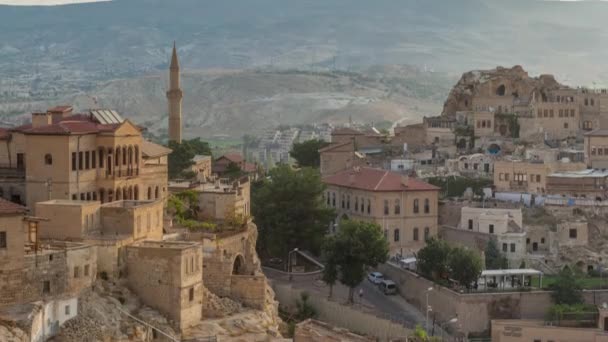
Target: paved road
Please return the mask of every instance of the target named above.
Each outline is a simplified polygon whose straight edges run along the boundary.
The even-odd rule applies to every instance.
[[[385,295],[372,283],[365,279],[360,286],[355,289],[355,303],[354,307],[363,311],[370,312],[382,317],[404,325],[412,329],[418,324],[425,327],[425,315],[399,295]],[[295,288],[299,288],[305,290],[310,293],[315,293],[322,296],[328,296],[328,287],[322,282],[318,280],[319,276],[311,278],[300,278],[294,277],[291,283]],[[348,288],[340,284],[335,284],[333,294],[333,300],[344,303],[348,296]],[[273,280],[286,283],[287,281],[272,272],[265,272],[267,277]],[[363,300],[359,301],[358,294],[360,288],[363,288]],[[435,335],[441,335],[441,331],[437,325],[435,328]],[[432,324],[431,320],[428,324]]]

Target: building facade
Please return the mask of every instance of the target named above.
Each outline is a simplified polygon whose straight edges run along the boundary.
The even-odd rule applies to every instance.
[[[390,171],[361,167],[355,167],[327,177],[322,178],[327,187],[325,195],[326,205],[335,209],[337,213],[336,224],[345,219],[351,219],[377,223],[383,231],[389,243],[391,255],[399,254],[404,255],[417,251],[424,246],[427,239],[437,235],[438,203],[438,188],[423,181]]]
[[[6,199],[19,200],[33,210],[35,203],[52,199],[65,199],[108,202],[124,199],[156,199],[165,197],[167,178],[167,157],[171,150],[143,139],[141,129],[122,117],[114,111],[106,110],[95,110],[81,114],[72,114],[72,106],[50,108],[46,113],[32,113],[32,123],[11,129],[5,137],[6,149],[0,156],[0,162],[6,172],[21,172],[21,182],[9,183],[14,177],[4,177],[4,187],[1,192]],[[20,184],[24,184],[24,198],[15,198],[12,188],[17,188]]]

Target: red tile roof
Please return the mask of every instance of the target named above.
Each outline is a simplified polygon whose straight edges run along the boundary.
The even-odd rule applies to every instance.
[[[64,120],[60,122],[55,124],[54,124],[37,127],[32,127],[28,129],[24,129],[23,132],[25,134],[35,134],[52,135],[56,134],[60,135],[69,134],[78,134],[97,133],[103,130],[111,129],[112,128],[102,127],[106,125],[99,125],[93,122],[77,120],[78,121],[68,121]]]
[[[27,208],[2,198],[0,198],[0,214],[21,214],[26,212]]]
[[[5,140],[9,138],[10,137],[10,133],[9,129],[4,128],[0,128],[0,140]]]
[[[439,191],[438,187],[427,183],[419,179],[408,177],[407,181],[407,185],[403,185],[403,177],[401,174],[385,170],[363,167],[355,171],[355,169],[351,169],[340,172],[334,175],[323,178],[325,184],[370,191]]]
[[[237,153],[232,153],[230,154],[226,154],[221,156],[216,159],[216,161],[221,159],[224,158],[234,163],[239,163],[243,162],[243,156]]]

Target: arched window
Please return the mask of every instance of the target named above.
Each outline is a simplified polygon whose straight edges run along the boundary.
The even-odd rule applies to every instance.
[[[345,209],[345,196],[346,195],[342,194],[341,199],[341,208],[344,209]]]
[[[395,215],[399,215],[400,213],[400,200],[398,199],[396,199],[394,205],[394,213]]]
[[[368,198],[367,203],[367,214],[371,214],[371,202]]]
[[[123,188],[123,192],[122,196],[123,200],[125,200],[129,199],[128,196],[128,189],[126,186]]]
[[[120,188],[117,188],[115,192],[116,196],[116,200],[119,201],[122,199],[122,192]]]
[[[99,148],[98,155],[99,161],[98,159],[99,168],[103,168],[104,166],[104,150],[103,148]]]
[[[127,164],[127,148],[123,146],[122,149],[122,164],[125,165]]]
[[[155,191],[155,199],[158,199],[159,197],[159,188],[160,187],[156,186]]]
[[[430,237],[430,229],[429,227],[425,227],[424,230],[424,240],[427,241]]]
[[[148,190],[147,199],[150,200],[152,199],[152,188],[150,187],[148,187]]]
[[[52,156],[51,154],[45,154],[44,159],[45,164],[48,165],[52,165],[53,161]]]
[[[121,151],[120,147],[117,147],[116,150],[114,158],[115,160],[115,166],[119,166],[120,165]]]
[[[424,213],[430,213],[430,203],[429,199],[425,199],[424,202]]]
[[[413,230],[413,239],[414,241],[418,241],[419,239],[419,230],[416,226]]]
[[[351,201],[350,195],[347,195],[347,204],[346,202],[347,207],[346,209],[350,210],[350,199]]]
[[[135,200],[139,200],[139,189],[137,184],[134,188],[134,198]]]
[[[413,213],[419,213],[419,201],[418,199],[414,199],[413,206]]]
[[[99,198],[102,204],[103,202],[104,204],[105,198],[105,193],[104,189],[100,189],[99,192]]]
[[[355,212],[358,212],[359,210],[359,197],[355,197],[355,204],[354,208]]]
[[[399,241],[400,237],[400,232],[398,228],[394,229],[394,241],[397,242]]]
[[[336,199],[335,192],[332,192],[332,206],[335,207],[336,207]]]

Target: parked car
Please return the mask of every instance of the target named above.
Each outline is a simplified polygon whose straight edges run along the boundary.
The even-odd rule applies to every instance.
[[[370,272],[368,276],[368,280],[372,283],[378,285],[384,278],[383,274],[379,272]]]
[[[396,283],[392,281],[387,279],[383,279],[378,285],[380,290],[386,295],[396,294],[397,292],[397,288]]]

